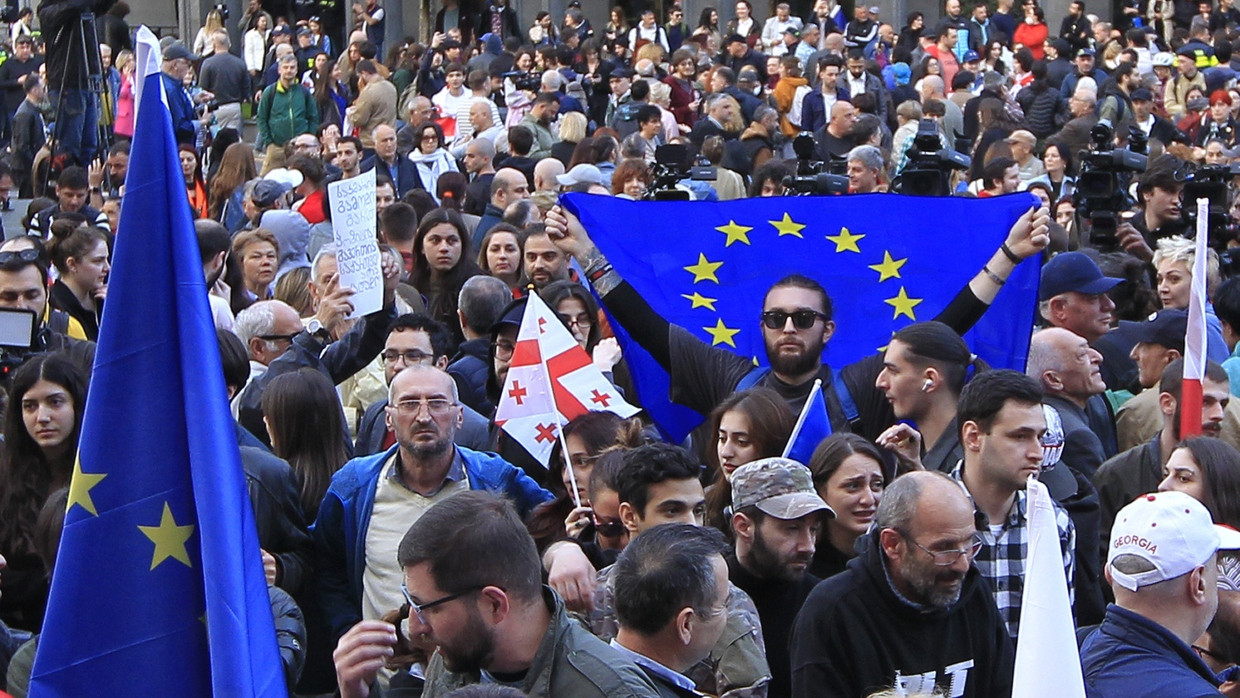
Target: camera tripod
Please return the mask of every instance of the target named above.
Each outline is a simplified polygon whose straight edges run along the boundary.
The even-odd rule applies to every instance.
[[[86,77],[86,91],[95,104],[96,123],[84,125],[96,129],[96,150],[88,155],[85,162],[77,163],[84,167],[100,152],[105,152],[111,145],[110,131],[99,119],[104,101],[104,90],[109,89],[104,81],[94,12],[82,12],[77,23],[68,23],[60,28],[54,40],[59,42],[66,31],[74,32],[77,37],[70,37],[71,44],[67,53],[66,63],[78,61],[76,65]],[[41,183],[43,192],[47,190],[47,184],[53,180],[53,174],[69,164],[66,158],[58,158],[57,150],[64,136],[64,100],[70,65],[65,65],[62,70],[51,135],[48,144],[51,157],[41,177],[36,177],[36,183]]]

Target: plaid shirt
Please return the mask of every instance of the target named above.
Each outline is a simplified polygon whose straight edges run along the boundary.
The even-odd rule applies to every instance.
[[[975,508],[978,536],[984,543],[973,563],[990,584],[1000,615],[1007,627],[1010,636],[1015,640],[1018,634],[1029,536],[1027,513],[1027,493],[1023,489],[1016,492],[1013,505],[998,536],[993,534],[986,515]],[[1070,602],[1074,599],[1073,577],[1076,534],[1074,525],[1065,509],[1057,502],[1053,502]],[[968,494],[962,478],[963,464],[962,460],[951,473],[951,477],[960,483],[962,489]]]

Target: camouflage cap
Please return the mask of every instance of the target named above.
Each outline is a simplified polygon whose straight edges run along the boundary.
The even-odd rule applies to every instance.
[[[745,507],[753,505],[767,515],[784,520],[791,520],[819,511],[826,511],[832,518],[836,514],[815,491],[810,470],[801,463],[787,458],[773,457],[754,461],[740,467],[730,477],[733,511],[739,511]]]

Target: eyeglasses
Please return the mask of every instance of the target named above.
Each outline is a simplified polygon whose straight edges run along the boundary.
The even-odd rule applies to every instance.
[[[564,324],[570,327],[575,325],[581,328],[587,328],[593,325],[593,319],[587,314],[583,313],[576,316],[571,316],[564,314],[559,314],[559,317]]]
[[[431,399],[411,399],[400,401],[393,406],[398,413],[405,415],[418,415],[424,407],[432,416],[442,416],[450,412],[458,404],[452,400],[443,398],[435,398]]]
[[[975,534],[969,549],[960,549],[940,551],[933,551],[921,545],[906,532],[897,530],[903,538],[911,542],[931,557],[934,565],[945,567],[953,565],[963,555],[967,555],[970,560],[976,557],[984,544]]]
[[[420,605],[414,602],[407,588],[406,583],[402,581],[401,590],[403,596],[406,602],[417,617],[420,623],[424,625],[430,625],[425,616],[425,612],[433,608],[475,592],[481,591],[485,587],[479,586],[475,586],[459,592],[445,596],[437,600]]]
[[[1200,658],[1205,659],[1208,657],[1221,661],[1224,659],[1220,655],[1198,645],[1194,644],[1190,648],[1197,653]]]
[[[266,335],[258,335],[258,338],[267,341],[287,341],[292,342],[298,333],[294,333],[292,334]]]
[[[41,257],[38,249],[31,248],[15,251],[6,251],[0,252],[0,265],[7,264],[17,260],[28,263],[37,261]]]
[[[761,318],[764,325],[767,329],[777,330],[785,328],[788,317],[792,317],[794,328],[803,330],[811,328],[819,318],[825,321],[830,319],[827,315],[813,310],[798,310],[792,313],[779,310],[771,310],[762,313]]]
[[[495,351],[496,358],[506,360],[511,358],[515,349],[515,343],[508,341],[497,341],[492,345]]]
[[[384,350],[382,354],[384,362],[389,364],[393,364],[403,359],[406,364],[410,365],[423,363],[433,359],[433,356],[416,349],[402,351],[394,349]]]

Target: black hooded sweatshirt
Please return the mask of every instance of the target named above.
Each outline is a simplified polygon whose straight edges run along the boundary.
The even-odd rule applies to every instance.
[[[947,695],[969,698],[1004,698],[1011,695],[1014,649],[996,609],[989,586],[974,567],[968,571],[959,601],[945,610],[929,610],[896,595],[887,576],[876,536],[865,536],[860,555],[849,562],[845,571],[820,583],[808,597],[794,625],[791,641],[792,695],[797,698],[860,698],[899,682],[909,690],[929,692],[935,684]]]

